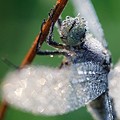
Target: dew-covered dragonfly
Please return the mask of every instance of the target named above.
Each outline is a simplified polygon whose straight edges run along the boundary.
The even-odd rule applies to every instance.
[[[62,69],[52,68],[44,66],[27,66],[21,70],[17,70],[8,74],[5,79],[3,85],[3,96],[7,102],[18,107],[30,112],[38,114],[51,115],[57,115],[67,113],[71,111],[75,110],[89,103],[97,98],[104,93],[106,94],[106,102],[107,120],[113,120],[112,107],[110,99],[108,93],[108,75],[110,71],[111,67],[111,55],[108,49],[107,50],[107,45],[101,27],[99,22],[98,24],[98,19],[94,19],[94,24],[90,24],[94,26],[97,25],[97,30],[101,34],[96,36],[96,33],[92,31],[91,27],[88,20],[88,26],[85,19],[80,15],[82,14],[87,16],[85,11],[82,11],[83,5],[87,8],[92,9],[89,12],[93,10],[93,8],[89,8],[91,4],[89,0],[78,0],[82,3],[86,3],[81,6],[78,6],[82,9],[78,12],[82,13],[74,17],[67,16],[65,20],[61,21],[59,18],[58,25],[60,37],[63,43],[58,43],[53,40],[53,34],[54,24],[51,26],[48,37],[47,36],[46,42],[51,46],[58,49],[54,51],[42,51],[39,47],[39,42],[36,50],[36,54],[41,55],[63,55],[66,59],[66,60],[69,65],[62,65]],[[76,4],[77,0],[72,1]],[[94,15],[96,18],[95,14]]]

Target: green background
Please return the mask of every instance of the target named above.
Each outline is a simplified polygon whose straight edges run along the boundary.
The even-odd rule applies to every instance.
[[[55,4],[56,0],[0,0],[0,59],[1,57],[5,57],[7,58],[14,63],[14,64],[19,66],[24,57],[28,51],[32,44],[34,39],[39,32],[41,24],[43,19],[48,17],[47,16],[49,11],[53,6]],[[103,0],[92,0],[93,3],[101,23],[104,30],[105,36],[107,40],[109,47],[110,50],[112,54],[113,63],[117,62],[120,56],[119,52],[120,44],[120,31],[120,0],[111,0],[107,1]],[[20,110],[17,110],[11,107],[9,107],[5,116],[5,120],[39,120],[92,120],[92,118],[84,107],[74,112],[64,115],[54,117],[36,116],[32,115],[31,113],[27,113]],[[32,64],[43,64],[51,66],[57,66],[59,65],[62,58],[63,57],[53,57],[55,58],[36,56]],[[66,15],[74,16],[75,11],[71,3],[69,2],[66,7],[63,13],[62,17],[65,18]],[[2,81],[2,79],[5,75],[11,68],[6,65],[0,61],[0,81]],[[59,40],[59,36],[55,29],[54,35],[55,39]],[[46,46],[42,46],[46,49],[51,49]]]

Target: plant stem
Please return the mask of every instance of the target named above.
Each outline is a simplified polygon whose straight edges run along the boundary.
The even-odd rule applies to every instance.
[[[49,16],[45,23],[44,25],[43,23],[42,30],[42,35],[41,32],[39,34],[34,41],[32,45],[27,54],[23,60],[20,66],[20,68],[22,68],[26,65],[31,64],[31,63],[33,60],[36,54],[36,46],[39,39],[41,46],[42,44],[45,40],[47,35],[48,35],[50,27],[53,21],[55,23],[59,17],[68,1],[69,0],[57,0],[56,4],[54,8],[51,17],[52,15],[52,18]],[[4,100],[3,101],[1,104],[0,109],[0,120],[3,120],[4,118],[4,116],[8,106],[7,102]],[[41,34],[41,36],[39,35]]]

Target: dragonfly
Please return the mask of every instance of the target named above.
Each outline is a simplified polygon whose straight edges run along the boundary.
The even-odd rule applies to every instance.
[[[113,120],[114,118],[112,108],[112,104],[110,98],[108,94],[108,75],[110,71],[111,67],[111,55],[107,47],[100,24],[97,24],[98,30],[101,31],[101,37],[97,36],[90,28],[85,19],[79,14],[75,17],[67,16],[65,20],[58,20],[58,29],[61,39],[63,43],[58,43],[53,40],[53,34],[54,24],[52,24],[50,29],[49,34],[45,42],[56,49],[58,50],[52,51],[42,51],[38,42],[38,46],[37,44],[36,53],[38,55],[63,55],[66,59],[66,60],[69,65],[63,65],[61,69],[53,68],[45,66],[27,66],[21,70],[17,70],[8,74],[5,79],[3,85],[3,96],[7,102],[13,105],[36,114],[51,115],[60,115],[76,110],[81,107],[84,106],[97,98],[104,93],[105,93],[107,103],[105,104],[107,112],[107,120]],[[81,10],[80,12],[86,15]],[[85,2],[80,3],[86,3]],[[99,20],[94,20],[97,21]]]

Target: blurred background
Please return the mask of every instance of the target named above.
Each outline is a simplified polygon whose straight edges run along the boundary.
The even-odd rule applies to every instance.
[[[41,24],[44,18],[47,18],[49,10],[55,5],[56,1],[56,0],[23,0],[0,0],[0,58],[4,57],[9,59],[11,61],[16,65],[19,66],[32,44],[36,36],[39,33]],[[117,1],[111,0],[107,1],[103,0],[97,1],[99,0],[92,0],[93,4],[95,8],[100,21],[104,30],[106,40],[107,40],[109,48],[112,54],[112,59],[114,64],[119,60],[120,56],[120,39],[119,41],[120,35],[120,12],[119,14],[120,8],[120,0],[115,0]],[[5,120],[38,120],[74,120],[81,120],[79,119],[86,120],[92,120],[92,117],[90,115],[87,111],[85,107],[81,108],[78,110],[64,115],[52,117],[41,116],[39,115],[35,116],[30,113],[25,112],[12,107],[9,107],[7,111],[5,116]],[[62,58],[63,57],[56,57],[50,58],[49,56],[47,57],[36,56],[32,64],[41,65],[58,66],[60,65]],[[72,5],[71,1],[69,1],[62,15],[63,20],[67,15],[74,16],[75,14],[75,10]],[[6,73],[12,69],[12,68],[6,65],[2,62],[0,60],[0,82],[2,82],[2,80]],[[60,41],[59,36],[56,29],[55,28],[54,35],[54,39]],[[50,47],[43,45],[43,49],[51,49]]]

